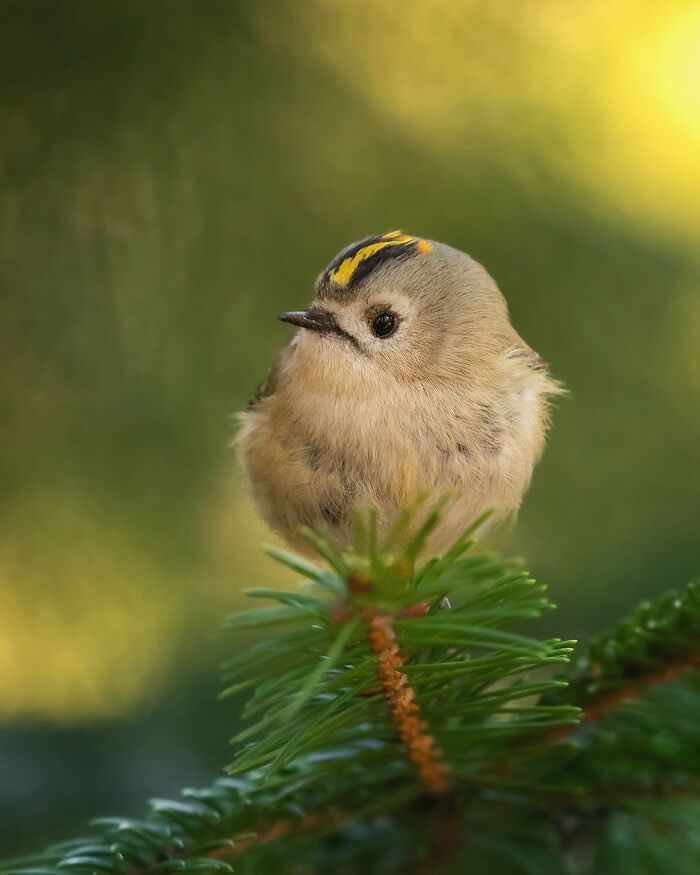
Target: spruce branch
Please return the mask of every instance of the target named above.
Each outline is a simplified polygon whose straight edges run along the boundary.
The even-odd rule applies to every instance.
[[[575,703],[582,709],[580,725],[572,727],[556,727],[548,732],[548,740],[554,741],[568,737],[587,724],[600,722],[623,706],[642,698],[658,686],[673,682],[700,668],[700,579],[688,584],[684,591],[667,593],[654,602],[645,601],[610,633],[600,636],[593,641],[586,656],[579,661],[570,677],[567,689],[550,698],[554,701]]]
[[[305,872],[409,873],[454,871],[518,873],[610,872],[644,871],[644,861],[683,857],[674,871],[690,873],[700,861],[689,824],[700,809],[700,675],[697,656],[700,637],[700,583],[641,607],[611,633],[594,642],[587,657],[563,675],[573,642],[535,639],[511,630],[514,624],[533,619],[551,607],[541,587],[513,562],[471,553],[471,532],[466,532],[444,556],[419,563],[420,550],[437,517],[433,512],[418,523],[412,508],[383,545],[378,543],[374,517],[358,517],[353,549],[342,550],[324,533],[306,532],[327,565],[322,568],[276,548],[267,552],[305,579],[298,593],[254,588],[248,594],[269,604],[228,618],[224,627],[233,634],[254,629],[262,634],[257,643],[234,652],[224,666],[227,696],[249,694],[228,775],[204,789],[184,791],[180,800],[153,800],[144,819],[102,818],[93,822],[89,835],[0,866],[1,875],[151,875],[174,872],[283,873],[303,861]],[[398,550],[411,525],[417,534]]]
[[[689,654],[671,663],[632,682],[622,685],[618,688],[598,697],[581,709],[581,725],[601,721],[621,707],[642,697],[658,685],[669,683],[689,672],[697,670],[700,665],[700,650],[697,655]],[[548,740],[553,742],[571,735],[580,727],[562,726],[554,728],[547,733]]]
[[[284,621],[297,624],[281,641],[285,654],[285,668],[258,656],[275,655],[267,645],[233,657],[226,666],[229,689],[240,690],[242,682],[256,688],[243,714],[251,723],[232,740],[237,744],[258,738],[241,749],[229,769],[230,775],[264,767],[270,775],[299,756],[340,745],[355,751],[358,762],[391,762],[398,776],[416,765],[424,781],[414,791],[445,792],[448,768],[456,778],[475,777],[514,735],[536,727],[542,729],[577,719],[577,708],[564,704],[547,706],[531,701],[532,687],[521,680],[523,673],[568,661],[572,642],[557,639],[541,642],[502,629],[522,617],[534,617],[550,607],[540,586],[525,573],[490,557],[464,557],[471,546],[472,526],[443,557],[416,569],[415,557],[438,518],[432,511],[402,552],[394,554],[378,547],[373,520],[360,520],[353,550],[341,553],[327,536],[306,533],[330,565],[330,572],[304,566],[313,596],[250,590],[253,597],[275,598],[285,605]],[[248,627],[254,621],[282,620],[277,607],[229,618],[229,629]],[[298,559],[275,549],[274,557],[298,571]],[[372,693],[378,676],[391,707]],[[539,693],[558,688],[557,681],[541,681]],[[442,611],[439,604],[448,596],[454,608]],[[400,529],[389,534],[390,545],[402,535]],[[409,513],[401,522],[405,530],[412,521]],[[298,627],[310,614],[314,621]]]

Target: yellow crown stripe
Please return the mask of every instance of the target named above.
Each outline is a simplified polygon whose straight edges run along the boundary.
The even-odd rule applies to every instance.
[[[391,235],[397,234],[399,236],[393,236],[389,239],[384,239],[390,235],[385,235],[381,241],[368,245],[357,252],[354,256],[347,258],[331,273],[330,278],[336,284],[343,286],[347,285],[360,264],[377,252],[387,247],[404,245],[415,242],[416,238],[409,235],[404,235],[399,232],[390,232]]]

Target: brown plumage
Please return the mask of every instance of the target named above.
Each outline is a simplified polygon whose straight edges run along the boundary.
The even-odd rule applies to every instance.
[[[517,510],[543,448],[548,420],[548,397],[562,391],[542,359],[519,337],[509,320],[506,302],[488,272],[469,256],[446,245],[395,232],[356,243],[341,252],[318,278],[310,310],[285,314],[280,318],[300,326],[241,418],[237,446],[258,507],[269,524],[297,548],[309,549],[298,533],[299,525],[328,525],[341,540],[349,540],[354,506],[376,506],[381,530],[387,529],[400,511],[424,492],[451,497],[429,547],[437,552],[481,513],[490,508],[501,518]]]

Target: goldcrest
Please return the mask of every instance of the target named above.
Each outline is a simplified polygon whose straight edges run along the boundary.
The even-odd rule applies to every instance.
[[[493,510],[493,520],[517,511],[543,449],[548,422],[548,399],[563,390],[549,374],[547,363],[524,342],[510,323],[506,302],[493,279],[476,260],[447,245],[394,231],[351,244],[339,253],[317,279],[309,309],[284,313],[278,318],[298,328],[243,414],[236,445],[257,506],[268,523],[298,550],[310,549],[299,533],[299,526],[329,528],[341,542],[350,542],[354,507],[376,507],[380,534],[388,530],[400,512],[426,493],[450,498],[428,546],[438,553],[485,510]]]

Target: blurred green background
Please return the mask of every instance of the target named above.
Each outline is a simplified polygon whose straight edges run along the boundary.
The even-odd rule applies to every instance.
[[[258,547],[269,536],[244,494],[229,444],[235,428],[230,414],[242,406],[289,332],[275,314],[307,303],[314,276],[343,244],[396,226],[464,248],[487,266],[509,299],[515,325],[572,391],[556,411],[550,444],[515,528],[498,536],[499,548],[523,554],[561,607],[544,625],[556,634],[584,639],[635,602],[700,573],[697,521],[700,495],[700,8],[696,2],[474,2],[415,0],[371,4],[340,0],[149,0],[0,0],[0,744],[0,852],[9,853],[78,831],[92,814],[139,812],[146,797],[209,781],[227,760],[238,704],[216,704],[217,618],[241,605],[240,588],[281,577]]]

